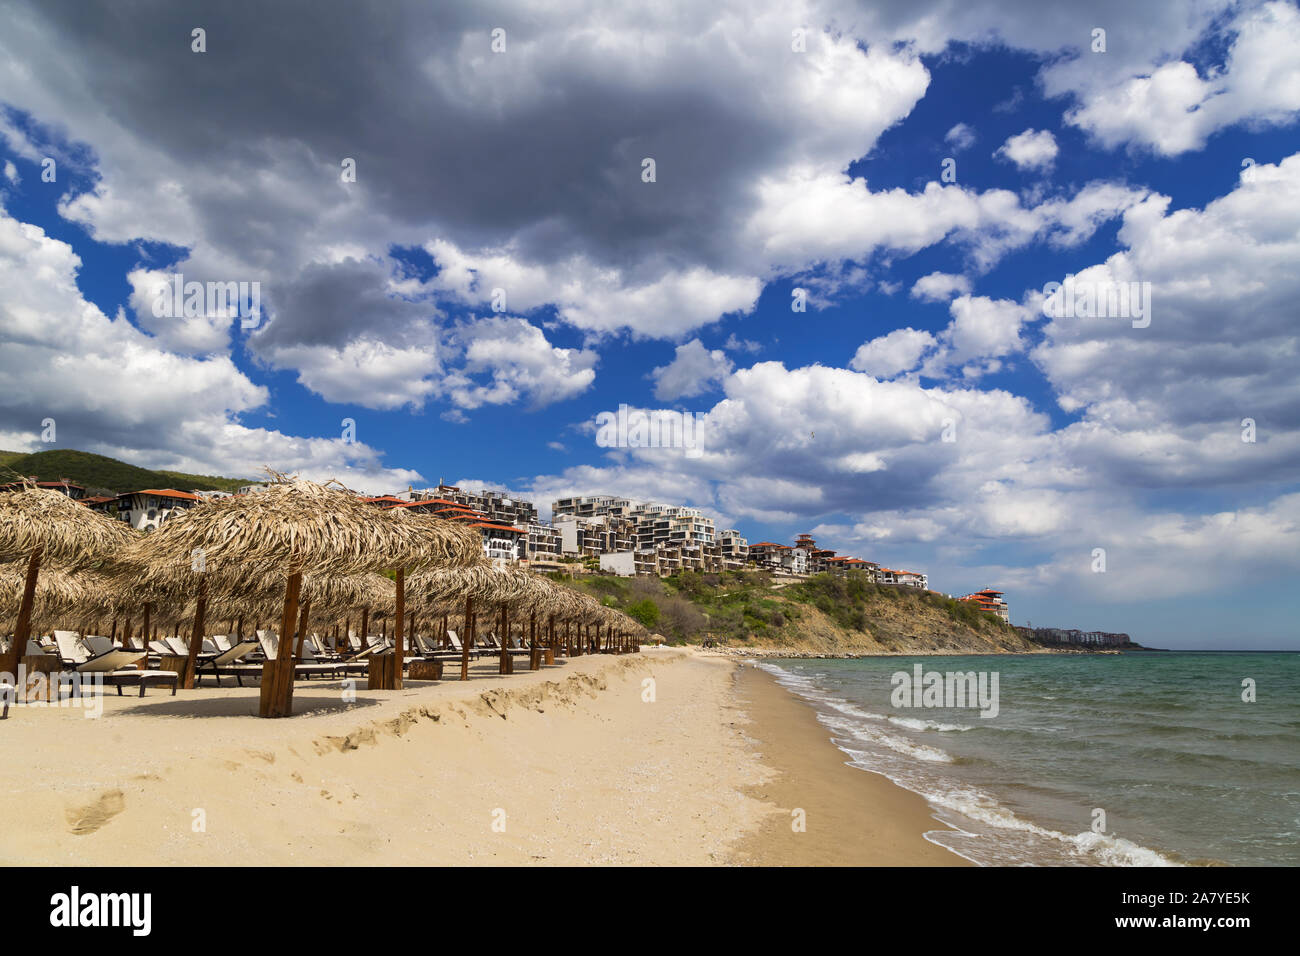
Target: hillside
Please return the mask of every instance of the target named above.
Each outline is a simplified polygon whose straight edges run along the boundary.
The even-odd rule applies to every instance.
[[[1043,649],[994,616],[937,593],[871,583],[859,575],[817,575],[800,582],[782,581],[758,570],[712,574],[685,572],[663,580],[647,577],[577,576],[570,584],[629,614],[673,642],[700,643],[713,639],[729,647],[805,654],[972,653],[1033,652]]]
[[[172,488],[180,490],[216,490],[233,491],[250,480],[194,475],[171,471],[144,469],[110,457],[74,450],[50,450],[30,454],[0,451],[0,475],[11,481],[16,475],[48,481],[68,480],[99,492],[120,493],[148,488]]]

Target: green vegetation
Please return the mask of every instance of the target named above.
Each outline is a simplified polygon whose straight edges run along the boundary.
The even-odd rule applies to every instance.
[[[937,608],[948,616],[953,622],[978,630],[991,628],[1010,631],[1011,627],[995,615],[981,610],[975,604],[961,601],[933,592],[871,582],[862,574],[851,573],[844,575],[819,574],[789,588],[790,596],[814,605],[841,627],[850,630],[864,630],[868,625],[867,606],[877,601],[915,602]]]
[[[75,450],[50,450],[29,454],[14,452],[0,452],[0,466],[11,480],[15,475],[46,481],[68,480],[96,491],[122,493],[149,488],[170,488],[178,490],[215,490],[232,491],[251,482],[247,479],[192,475],[173,471],[144,469],[109,457]]]
[[[848,636],[870,632],[878,642],[903,651],[918,622],[937,611],[952,623],[994,637],[1011,635],[1011,626],[970,604],[938,594],[905,587],[875,584],[861,574],[822,574],[786,584],[765,572],[752,570],[717,573],[682,572],[667,578],[578,575],[564,582],[589,594],[607,606],[618,608],[674,643],[701,643],[710,639],[729,644],[794,645],[801,638],[800,623],[815,607]]]
[[[659,606],[652,600],[647,598],[642,601],[630,604],[626,608],[626,613],[648,629],[653,629],[658,625],[660,617]]]
[[[567,583],[592,595],[608,606],[618,608],[675,643],[698,643],[710,638],[743,643],[757,637],[772,642],[781,640],[781,632],[798,613],[797,608],[775,596],[781,592],[772,590],[770,574],[754,571],[703,574],[687,570],[663,580],[651,577],[578,576]]]

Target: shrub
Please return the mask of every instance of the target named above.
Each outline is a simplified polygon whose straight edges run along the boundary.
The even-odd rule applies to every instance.
[[[648,598],[628,605],[625,610],[628,615],[648,629],[656,628],[660,619],[660,610],[658,606],[653,600]]]

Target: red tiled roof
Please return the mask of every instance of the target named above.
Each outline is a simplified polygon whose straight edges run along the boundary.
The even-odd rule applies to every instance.
[[[515,532],[521,534],[527,534],[526,530],[514,527],[501,525],[483,521],[472,524],[471,526],[485,529]]]
[[[194,494],[170,489],[145,489],[140,491],[124,493],[118,496],[120,498],[129,497],[136,494],[145,495],[152,495],[160,497],[170,497],[179,499],[196,501],[200,500],[198,496]]]

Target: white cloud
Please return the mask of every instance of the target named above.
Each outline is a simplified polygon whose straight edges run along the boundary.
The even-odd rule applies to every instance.
[[[655,368],[650,375],[655,383],[654,394],[657,399],[664,401],[697,396],[715,387],[734,367],[722,350],[707,350],[698,338],[676,347],[674,359],[667,365]]]
[[[895,329],[883,336],[868,341],[859,347],[849,364],[851,368],[882,379],[891,378],[901,373],[911,371],[917,367],[923,354],[937,345],[936,339],[930,333],[910,328]]]
[[[911,297],[930,302],[941,302],[948,301],[960,294],[969,294],[971,290],[971,281],[963,275],[933,272],[916,280],[911,290]]]
[[[519,318],[492,317],[479,319],[462,327],[458,333],[465,350],[463,370],[449,376],[442,387],[459,408],[472,409],[488,404],[506,404],[523,400],[538,408],[575,396],[589,388],[595,378],[596,353],[588,350],[562,348],[551,345],[542,330]],[[473,375],[490,374],[490,383],[475,382]]]
[[[1067,113],[1066,121],[1087,131],[1108,147],[1130,143],[1149,148],[1160,155],[1172,156],[1203,147],[1208,137],[1218,130],[1243,122],[1264,125],[1293,123],[1300,108],[1300,74],[1295,65],[1296,50],[1300,47],[1300,13],[1292,3],[1274,2],[1245,8],[1233,21],[1229,32],[1236,33],[1222,70],[1214,69],[1202,76],[1192,64],[1182,60],[1167,62],[1142,75],[1124,76],[1111,85],[1090,92],[1081,104]]]
[[[1077,272],[1075,282],[1151,282],[1152,312],[1150,327],[1135,330],[1126,319],[1084,318],[1052,319],[1044,324],[1044,340],[1030,355],[1048,377],[1062,407],[1084,417],[1061,434],[1073,452],[1131,486],[1281,480],[1300,462],[1300,399],[1293,370],[1300,343],[1294,320],[1300,285],[1294,266],[1300,255],[1300,153],[1275,165],[1261,164],[1231,192],[1199,209],[1171,210],[1168,197],[1153,196],[1127,211],[1118,236],[1124,248],[1103,262]],[[1242,418],[1254,418],[1260,425],[1256,444],[1240,442]]]
[[[1052,167],[1059,150],[1054,137],[1049,130],[1037,131],[1031,128],[1008,138],[993,156],[1008,159],[1022,170],[1044,170]]]
[[[968,148],[973,145],[977,138],[974,130],[969,124],[959,122],[949,129],[944,138],[946,142],[959,152]]]
[[[0,433],[20,437],[27,429],[34,440],[44,418],[54,418],[59,446],[89,450],[145,465],[197,473],[255,476],[264,465],[317,477],[336,477],[361,489],[406,482],[417,475],[407,469],[383,469],[378,452],[362,442],[347,445],[339,438],[307,438],[241,425],[238,416],[265,407],[270,393],[250,381],[225,355],[199,358],[168,352],[120,315],[111,319],[81,296],[75,281],[81,263],[68,244],[48,237],[40,227],[16,221],[0,207],[0,285],[6,292],[0,311]],[[30,450],[37,446],[30,440],[20,446]]]
[[[975,359],[1000,357],[1023,350],[1024,345],[1020,332],[1025,323],[1042,315],[1031,306],[1006,300],[995,300],[987,297],[963,295],[954,300],[950,306],[952,321],[941,337],[951,348],[948,358],[950,364],[961,364]]]
[[[16,167],[12,161],[6,160],[4,164],[3,171],[5,178],[12,184],[16,185],[20,183],[20,177]]]

